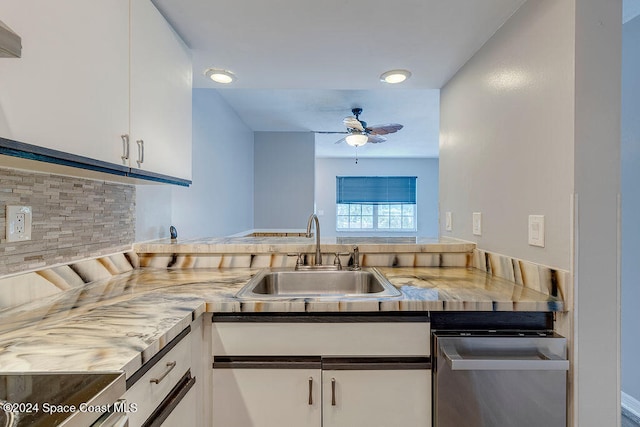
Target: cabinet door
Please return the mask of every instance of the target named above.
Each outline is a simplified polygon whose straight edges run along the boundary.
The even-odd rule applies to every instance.
[[[130,167],[187,179],[191,179],[191,109],[192,71],[190,54],[188,50],[150,0],[131,0],[131,150]],[[144,149],[144,163],[138,163],[140,154]],[[138,141],[143,141],[141,148]]]
[[[321,427],[321,371],[317,369],[219,369],[213,368],[213,427],[273,427],[294,426]]]
[[[425,427],[431,425],[431,371],[426,369],[420,370],[355,370],[323,371],[323,427],[351,427],[356,426],[379,427]]]
[[[3,0],[0,4],[0,18],[22,37],[22,58],[3,59],[0,64],[0,136],[19,141],[122,165],[122,143],[120,135],[128,133],[129,125],[129,0],[64,0],[48,1],[26,0]]]

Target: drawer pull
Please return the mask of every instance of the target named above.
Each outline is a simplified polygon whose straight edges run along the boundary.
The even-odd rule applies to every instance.
[[[308,384],[309,384],[308,403],[309,405],[313,405],[312,391],[313,383],[313,378],[311,377],[309,377]]]
[[[331,401],[332,406],[336,406],[336,382],[335,378],[332,378],[331,381],[332,398]]]
[[[162,374],[162,375],[157,378],[153,378],[149,380],[152,383],[158,384],[174,369],[176,365],[176,361],[171,361],[173,362],[167,362],[166,366],[169,368]]]

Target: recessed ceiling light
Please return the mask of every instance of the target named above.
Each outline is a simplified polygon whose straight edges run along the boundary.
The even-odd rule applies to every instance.
[[[208,68],[210,69],[205,70],[205,75],[215,82],[223,84],[227,84],[231,83],[236,80],[235,74],[230,71],[222,69],[212,68]]]
[[[400,69],[395,70],[391,70],[384,73],[380,76],[380,81],[387,83],[394,84],[403,82],[411,76],[411,71]]]

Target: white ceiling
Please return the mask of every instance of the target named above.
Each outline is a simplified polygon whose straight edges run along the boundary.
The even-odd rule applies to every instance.
[[[254,89],[218,90],[234,110],[242,112],[243,121],[253,130],[267,131],[345,131],[342,120],[345,116],[352,115],[351,108],[362,107],[363,111],[360,118],[370,125],[389,123],[399,123],[405,126],[399,133],[386,135],[387,141],[381,144],[368,144],[357,150],[360,157],[438,157],[439,115],[439,90],[430,89],[380,90],[324,90],[320,89],[306,90],[296,89],[288,90]],[[335,142],[345,136],[340,134],[316,134],[316,157],[353,157],[354,149],[344,143],[336,145]]]
[[[364,109],[361,118],[372,125],[396,121],[406,127],[397,133],[389,135],[386,143],[365,146],[358,150],[361,157],[432,157],[438,154],[438,91],[526,0],[327,0],[240,0],[221,2],[206,0],[152,0],[193,51],[194,87],[217,89],[222,87],[203,76],[205,68],[214,67],[230,69],[239,77],[231,88],[219,91],[253,131],[343,130],[342,120],[355,105]],[[333,144],[341,135],[317,137],[317,156],[330,157],[353,156],[353,148]],[[378,76],[383,72],[394,68],[407,68],[414,74],[402,85],[391,86],[381,83]]]

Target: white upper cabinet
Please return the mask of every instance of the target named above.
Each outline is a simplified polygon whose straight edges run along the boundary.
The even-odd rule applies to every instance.
[[[4,59],[0,61],[0,137],[126,166],[142,173],[151,172],[187,179],[191,179],[191,58],[188,50],[150,0],[58,0],[50,2],[31,0],[3,0],[0,4],[0,18],[22,37],[23,53],[20,59]],[[122,158],[125,152],[122,135],[129,135],[129,159]],[[143,149],[138,150],[137,140],[144,141],[144,161],[139,166]]]
[[[122,144],[120,135],[129,132],[129,0],[65,0],[49,1],[25,0],[3,0],[0,4],[0,16],[22,39],[22,58],[0,60],[0,136],[22,142],[115,163],[121,164]]]
[[[160,13],[149,0],[131,0],[131,147],[130,166],[185,179],[191,179],[191,111],[192,69],[190,53]],[[144,152],[143,163],[137,164]]]

